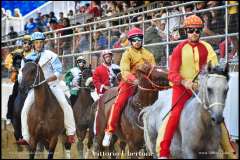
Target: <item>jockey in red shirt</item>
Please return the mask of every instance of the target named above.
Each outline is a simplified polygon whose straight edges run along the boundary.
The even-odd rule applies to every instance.
[[[114,64],[112,64],[112,57],[113,55],[111,51],[109,50],[105,50],[101,53],[101,57],[103,61],[103,62],[101,65],[96,68],[93,74],[93,82],[96,89],[98,95],[102,95],[105,91],[109,89],[109,88],[114,86],[113,82],[117,77],[117,72],[120,72],[120,68],[118,65]]]
[[[128,33],[128,38],[131,43],[131,48],[129,48],[123,53],[120,64],[120,68],[122,77],[122,79],[119,85],[119,88],[117,97],[111,109],[110,114],[105,132],[105,136],[102,143],[103,146],[109,146],[110,144],[111,138],[113,133],[115,132],[117,124],[119,120],[121,112],[123,108],[129,97],[133,95],[134,90],[133,86],[138,84],[138,81],[135,76],[136,68],[140,65],[144,63],[144,60],[148,61],[151,64],[155,65],[155,60],[153,54],[149,51],[142,47],[143,35],[143,33],[141,29],[134,27]]]
[[[181,114],[182,111],[185,104],[189,99],[192,95],[191,89],[196,90],[198,87],[197,83],[191,82],[204,65],[211,61],[212,65],[217,65],[218,61],[217,56],[210,44],[204,41],[200,40],[200,33],[203,27],[202,19],[195,15],[187,17],[184,21],[184,26],[187,32],[188,39],[182,42],[176,46],[173,51],[171,58],[171,62],[168,77],[173,86],[172,104],[176,104],[172,110],[168,115],[163,122],[163,124],[160,128],[157,143],[156,150],[159,154],[160,159],[164,159],[169,158],[170,154],[170,149],[171,141],[173,137],[175,130],[177,129]],[[224,150],[225,151],[230,154],[234,152],[231,147],[227,133],[224,123],[222,123],[221,126],[224,137],[222,135],[222,141],[221,143]],[[186,89],[186,94],[182,95]],[[180,96],[182,98],[179,100]]]

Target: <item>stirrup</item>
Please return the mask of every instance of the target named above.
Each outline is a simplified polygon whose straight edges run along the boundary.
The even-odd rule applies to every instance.
[[[104,138],[102,142],[102,144],[104,147],[108,147],[110,144],[112,136],[112,133],[105,132],[105,134]]]

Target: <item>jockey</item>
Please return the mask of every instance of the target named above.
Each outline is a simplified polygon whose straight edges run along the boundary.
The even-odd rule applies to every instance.
[[[62,71],[62,65],[59,59],[56,54],[49,50],[45,50],[44,47],[45,36],[43,33],[39,32],[34,32],[31,36],[31,40],[33,44],[33,47],[34,51],[25,58],[34,61],[39,58],[39,63],[38,63],[42,68],[45,77],[53,94],[54,94],[58,101],[64,113],[64,125],[67,131],[67,135],[68,135],[67,141],[70,143],[74,143],[75,139],[74,135],[76,131],[74,118],[72,109],[65,97],[63,90],[60,88],[59,81],[59,77]],[[28,144],[29,138],[29,132],[27,122],[27,116],[31,106],[34,102],[34,91],[32,88],[28,93],[26,100],[25,100],[23,108],[21,114],[22,132],[23,138],[17,141],[17,144],[21,144],[25,145]],[[24,66],[24,61],[22,61],[21,68],[18,77],[19,84],[21,82],[22,78],[22,73],[21,71]]]
[[[86,87],[80,84],[82,84],[81,81],[88,77],[84,77],[83,74],[84,73],[87,71],[88,74],[89,72],[91,77],[91,71],[90,69],[86,67],[86,61],[84,57],[83,56],[79,56],[76,60],[76,67],[74,67],[67,71],[67,72],[64,77],[64,81],[65,81],[67,86],[69,87],[71,96],[70,95],[70,99],[72,106],[74,105],[77,99],[79,90],[79,87]]]
[[[149,62],[151,64],[156,65],[154,57],[152,53],[146,49],[142,47],[143,37],[143,32],[141,29],[134,27],[128,33],[128,37],[130,44],[131,42],[131,47],[129,48],[123,53],[120,64],[120,68],[122,77],[122,79],[119,85],[119,88],[118,95],[111,109],[110,114],[108,121],[107,126],[105,130],[105,135],[102,144],[104,146],[109,146],[110,144],[111,138],[113,133],[114,133],[118,123],[120,116],[122,110],[129,97],[133,95],[134,90],[133,86],[138,85],[138,81],[135,75],[137,67],[145,62],[144,61],[144,60]]]
[[[101,52],[101,57],[103,61],[103,62],[101,65],[96,68],[93,74],[93,82],[96,89],[98,95],[102,95],[105,91],[109,89],[109,88],[114,86],[114,82],[117,78],[117,73],[121,72],[120,71],[120,67],[118,65],[114,64],[112,64],[112,59],[113,55],[111,51],[109,50],[105,50]]]
[[[9,69],[12,72],[11,81],[14,82],[13,91],[11,95],[9,96],[8,105],[7,118],[12,120],[14,102],[16,97],[18,93],[18,81],[16,80],[17,78],[19,68],[20,70],[21,65],[21,61],[23,57],[24,57],[31,52],[31,46],[30,44],[31,36],[27,35],[24,35],[23,40],[18,40],[16,43],[17,47],[12,53],[7,56],[5,63],[5,67]]]
[[[212,65],[217,65],[218,61],[217,56],[210,44],[204,41],[200,40],[200,34],[202,30],[203,26],[203,22],[199,17],[195,15],[191,15],[184,20],[184,26],[186,30],[188,39],[182,42],[176,46],[173,51],[171,58],[171,62],[168,77],[173,86],[172,104],[176,104],[172,110],[165,119],[161,128],[165,128],[164,132],[159,132],[160,136],[160,146],[159,155],[160,159],[169,158],[170,152],[169,148],[175,131],[178,125],[180,118],[182,110],[187,100],[189,100],[192,95],[191,89],[196,90],[198,87],[197,83],[192,82],[194,78],[202,68],[205,64],[206,65],[210,60]],[[224,148],[225,152],[227,149],[230,153],[234,152],[229,149]],[[227,128],[220,126],[225,130]],[[182,95],[186,89],[185,93],[182,97]],[[225,142],[227,138],[229,137],[225,137]]]

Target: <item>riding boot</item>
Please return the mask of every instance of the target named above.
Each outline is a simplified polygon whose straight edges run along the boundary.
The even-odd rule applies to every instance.
[[[222,123],[221,124],[221,129],[222,133],[221,140],[221,146],[223,150],[223,151],[225,154],[227,159],[237,159],[237,156],[234,148],[232,144],[231,143],[228,131],[226,127],[224,122]]]
[[[13,118],[13,114],[14,102],[17,96],[18,90],[18,84],[17,80],[14,84],[13,88],[13,92],[12,93],[9,97],[8,101],[8,105],[7,116],[6,114],[7,119],[12,119]]]

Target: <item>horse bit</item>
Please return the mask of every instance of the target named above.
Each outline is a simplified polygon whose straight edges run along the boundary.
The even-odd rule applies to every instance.
[[[211,104],[208,106],[206,105],[206,101],[204,100],[203,102],[196,93],[196,92],[191,89],[190,89],[196,98],[199,103],[203,105],[204,109],[209,110],[214,106],[217,105],[224,106],[225,104],[217,102],[215,102]],[[207,85],[207,81],[208,77],[217,77],[226,79],[226,77],[222,75],[212,74],[208,74],[206,80],[206,87]],[[209,98],[207,93],[205,90],[204,94],[206,92],[205,96],[202,97],[206,97],[209,103]]]

